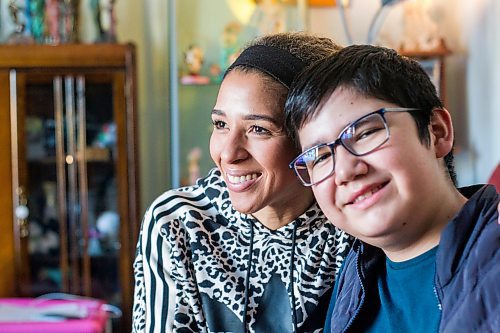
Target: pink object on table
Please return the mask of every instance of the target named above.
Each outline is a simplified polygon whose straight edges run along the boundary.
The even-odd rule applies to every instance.
[[[28,321],[24,322],[14,321],[0,321],[0,332],[5,333],[92,333],[104,333],[106,329],[108,314],[103,308],[103,302],[98,300],[60,300],[25,298],[0,298],[0,306],[26,307],[28,311],[33,308],[40,309],[56,306],[73,306],[77,305],[82,307],[87,314],[86,318],[72,319],[66,319],[59,321],[48,322],[46,321]]]

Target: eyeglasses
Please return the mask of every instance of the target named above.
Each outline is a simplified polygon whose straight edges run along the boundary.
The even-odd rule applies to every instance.
[[[311,186],[320,183],[334,173],[335,165],[335,150],[336,146],[341,145],[349,152],[356,156],[361,156],[369,154],[387,142],[390,136],[390,132],[385,117],[385,113],[390,112],[409,112],[419,110],[415,108],[383,108],[362,116],[345,127],[335,141],[318,145],[308,149],[295,158],[288,166],[294,170],[296,174],[305,186]]]

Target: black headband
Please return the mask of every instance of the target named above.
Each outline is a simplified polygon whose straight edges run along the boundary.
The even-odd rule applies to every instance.
[[[233,68],[240,66],[248,66],[258,69],[274,78],[289,89],[291,84],[295,77],[306,65],[304,62],[287,51],[273,46],[257,45],[253,45],[244,50],[227,70],[225,74],[226,76]]]

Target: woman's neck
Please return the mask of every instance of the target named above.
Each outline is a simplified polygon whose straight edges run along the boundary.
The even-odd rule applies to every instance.
[[[256,219],[260,221],[263,225],[272,230],[276,230],[292,222],[301,215],[311,206],[314,201],[314,199],[311,191],[307,190],[302,192],[301,195],[294,196],[287,202],[275,205],[270,205],[252,214]]]

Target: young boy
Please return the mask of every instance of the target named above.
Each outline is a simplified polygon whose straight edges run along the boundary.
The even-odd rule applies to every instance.
[[[454,133],[450,114],[443,106],[430,79],[416,61],[401,56],[391,49],[366,45],[353,45],[345,48],[326,60],[316,64],[300,77],[289,94],[286,106],[288,127],[300,142],[303,152],[290,165],[306,186],[311,186],[321,208],[335,225],[358,238],[343,266],[333,294],[325,332],[497,332],[500,328],[500,268],[499,263],[500,227],[497,223],[499,196],[493,186],[473,186],[457,190],[452,155]]]

